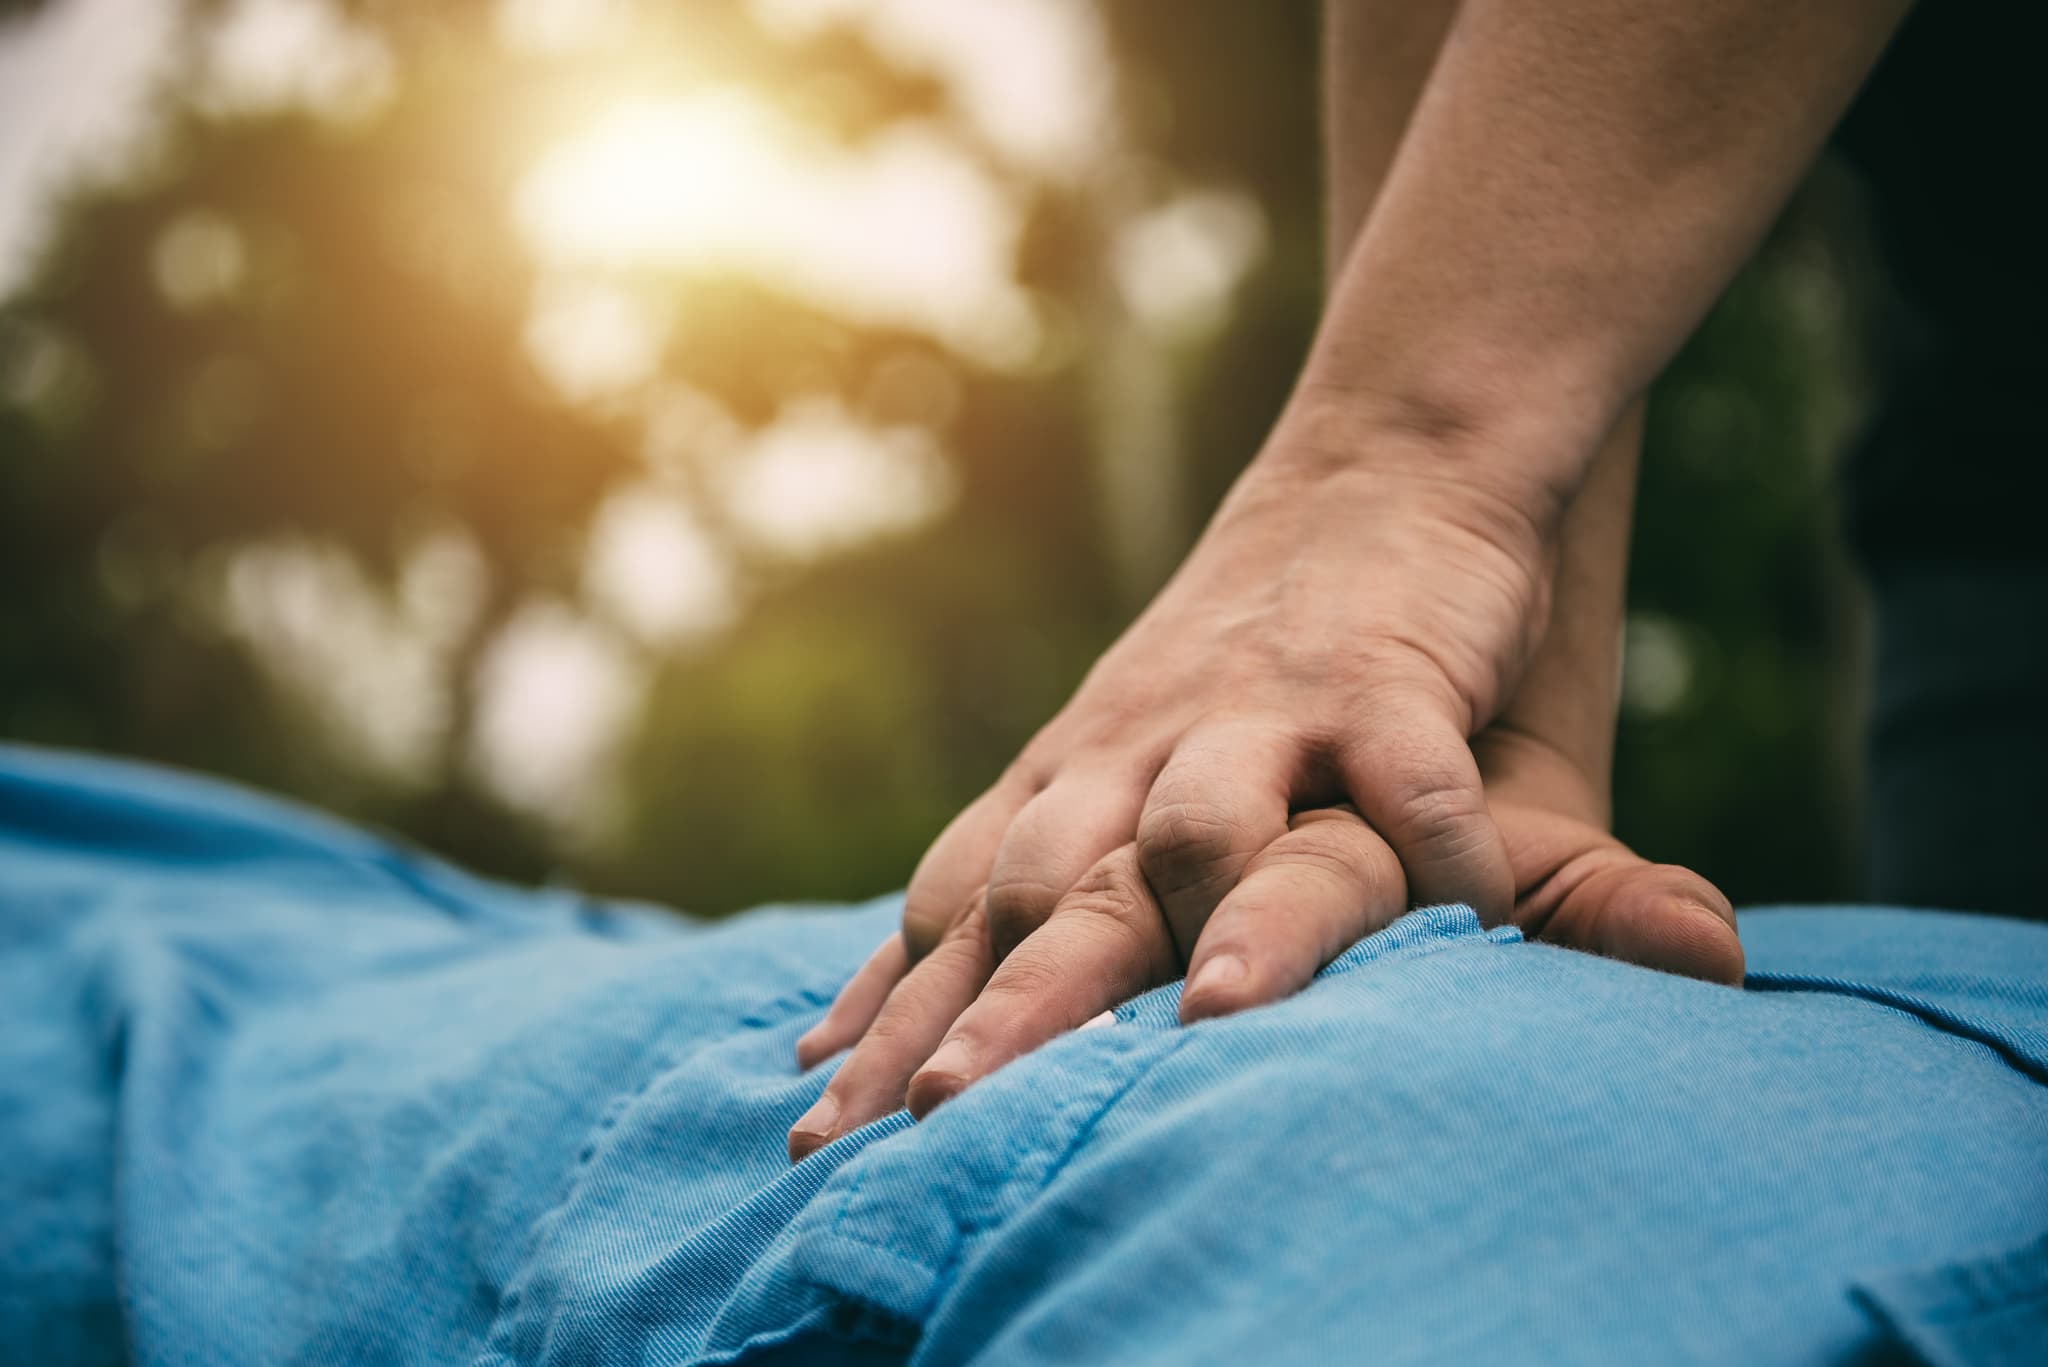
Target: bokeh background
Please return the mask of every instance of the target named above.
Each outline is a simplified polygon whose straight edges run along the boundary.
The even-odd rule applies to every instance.
[[[295,794],[510,878],[567,881],[714,913],[772,898],[850,898],[899,886],[942,822],[991,780],[1168,572],[1278,409],[1314,322],[1320,282],[1314,4],[1221,0],[439,0],[434,5],[313,0],[0,0],[0,737],[170,760]],[[1656,393],[1634,561],[1616,827],[1650,857],[1696,865],[1742,901],[1853,893],[1858,637],[1855,593],[1832,535],[1831,469],[1860,412],[1855,188],[1825,166]]]

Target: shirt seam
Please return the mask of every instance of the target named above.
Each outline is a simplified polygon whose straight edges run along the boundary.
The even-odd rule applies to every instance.
[[[2021,1288],[2007,1294],[1959,1300],[1923,1309],[1913,1317],[1927,1323],[1954,1324],[2030,1307],[2048,1301],[2048,1283],[2027,1288]]]
[[[1981,1025],[1948,1009],[1903,992],[1852,980],[1819,975],[1772,972],[1751,972],[1744,981],[1745,990],[1790,992],[1809,991],[1852,997],[1903,1012],[1947,1034],[1971,1040],[1993,1051],[2009,1066],[2036,1083],[2048,1085],[2048,1061],[2032,1058],[2020,1045],[2002,1036],[1997,1028]],[[2024,1038],[2035,1032],[2009,1027],[2010,1032]]]

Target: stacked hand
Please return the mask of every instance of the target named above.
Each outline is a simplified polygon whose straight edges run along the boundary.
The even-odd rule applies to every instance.
[[[1426,0],[1412,5],[1326,5],[1331,283],[1294,404],[1179,574],[1006,774],[943,833],[912,879],[903,922],[798,1048],[806,1067],[859,1041],[818,1104],[791,1131],[794,1156],[906,1102],[919,1114],[1019,1053],[1186,968],[1185,1018],[1230,1012],[1293,992],[1343,946],[1419,902],[1466,901],[1491,923],[1513,916],[1531,936],[1721,981],[1739,978],[1742,957],[1725,900],[1697,876],[1641,861],[1605,834],[1605,777],[1637,401],[1763,234],[1908,8],[1904,0],[1830,0],[1800,9],[1797,24],[1765,0],[1643,6],[1618,0]]]
[[[1518,513],[1541,499],[1506,500],[1463,483],[1456,460],[1398,437],[1372,445],[1370,464],[1335,460],[1359,434],[1284,423],[1273,448],[1249,472],[1181,571],[1005,776],[946,829],[921,863],[906,898],[903,932],[883,944],[797,1049],[806,1068],[859,1041],[818,1103],[790,1133],[793,1158],[905,1104],[920,1115],[1001,1064],[1145,989],[1187,973],[1183,1019],[1220,1015],[1291,994],[1347,945],[1417,904],[1463,900],[1494,924],[1511,916],[1532,936],[1720,981],[1739,979],[1741,958],[1727,901],[1697,875],[1641,861],[1604,832],[1604,779],[1548,741],[1505,726],[1470,739],[1507,703],[1542,630],[1550,590],[1552,519]]]

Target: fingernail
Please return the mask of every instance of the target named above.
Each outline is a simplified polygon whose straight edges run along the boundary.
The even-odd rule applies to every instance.
[[[1078,1029],[1085,1030],[1111,1025],[1116,1021],[1114,1010],[1103,1012],[1083,1023]]]
[[[934,1110],[952,1099],[974,1081],[974,1054],[965,1040],[946,1041],[913,1076],[906,1097],[906,1103],[914,1118],[921,1122]]]
[[[840,1111],[838,1100],[828,1090],[791,1127],[789,1143],[793,1157],[800,1157],[827,1142]]]
[[[1196,974],[1190,978],[1184,989],[1184,994],[1201,995],[1233,984],[1245,978],[1247,971],[1244,961],[1235,955],[1223,954],[1207,960]]]
[[[955,1039],[944,1042],[918,1072],[943,1075],[964,1080],[970,1076],[973,1065],[972,1051],[964,1039]]]

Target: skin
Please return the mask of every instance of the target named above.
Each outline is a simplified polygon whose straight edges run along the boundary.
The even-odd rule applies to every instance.
[[[1003,1062],[1186,968],[1185,1019],[1245,1008],[1294,992],[1331,956],[1413,904],[1458,900],[1546,939],[1712,979],[1738,981],[1741,960],[1725,898],[1694,874],[1642,862],[1605,833],[1620,595],[1641,393],[1764,232],[1903,14],[1905,0],[1718,0],[1706,6],[1615,0],[1465,0],[1459,4],[1329,6],[1331,239],[1344,249],[1298,391],[1182,568],[1003,777],[943,831],[911,880],[902,934],[883,945],[797,1049],[805,1067],[859,1041],[818,1103],[790,1132],[792,1159],[905,1103],[919,1116]]]
[[[1743,959],[1730,904],[1709,881],[1686,869],[1644,861],[1608,833],[1608,775],[1618,683],[1619,622],[1638,433],[1630,422],[1608,443],[1567,519],[1569,538],[1559,574],[1559,617],[1513,703],[1473,745],[1517,888],[1513,919],[1529,936],[1711,981],[1739,983]],[[833,1009],[866,1009],[873,1023],[820,1102],[790,1133],[792,1159],[903,1103],[920,1117],[982,1075],[1121,1000],[1174,977],[1179,967],[1169,925],[1128,848],[1063,904],[1050,922],[996,967],[983,909],[959,918],[914,971],[883,983],[902,941],[889,941]],[[1204,936],[1249,965],[1244,976],[1191,983],[1181,998],[1186,1021],[1222,1015],[1291,991],[1350,942],[1398,915],[1405,905],[1393,851],[1347,806],[1296,813],[1287,835],[1265,850]],[[829,1041],[829,1020],[800,1044],[800,1057]]]

